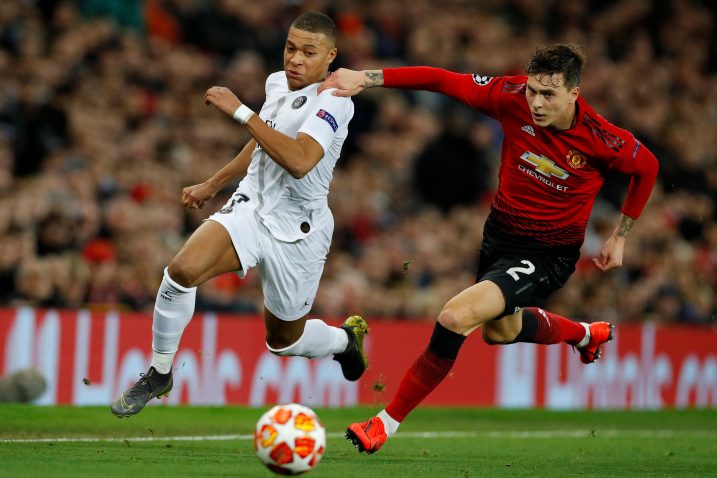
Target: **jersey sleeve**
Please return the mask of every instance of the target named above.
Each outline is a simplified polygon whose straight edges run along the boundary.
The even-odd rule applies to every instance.
[[[655,183],[659,167],[658,162],[654,154],[632,135],[626,132],[628,136],[623,151],[611,165],[611,169],[631,176],[627,194],[621,209],[622,213],[634,219],[638,219],[649,198]]]
[[[423,90],[441,93],[454,98],[493,118],[500,119],[501,113],[501,97],[505,89],[505,78],[485,76],[477,74],[462,74],[431,67],[420,66],[416,67],[410,67],[388,68],[383,70],[384,80],[384,87],[417,90]]]
[[[353,104],[350,98],[334,96],[332,93],[334,89],[324,90],[318,97],[318,100],[297,133],[304,133],[310,136],[322,146],[325,154],[336,136],[346,130],[347,126],[353,115]]]

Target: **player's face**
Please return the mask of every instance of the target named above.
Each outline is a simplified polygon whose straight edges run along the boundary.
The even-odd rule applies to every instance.
[[[299,90],[311,84],[323,81],[327,75],[329,66],[336,56],[337,50],[331,40],[321,33],[313,33],[291,27],[289,31],[284,51],[284,67],[290,90]]]
[[[526,96],[534,124],[541,127],[549,127],[561,130],[572,127],[575,114],[575,102],[579,95],[579,87],[575,87],[569,90],[565,87],[563,74],[539,74],[528,76]]]

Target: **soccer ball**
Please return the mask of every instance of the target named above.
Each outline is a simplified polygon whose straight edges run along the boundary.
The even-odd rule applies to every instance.
[[[309,471],[318,464],[326,448],[326,441],[325,430],[314,411],[303,405],[292,403],[293,404],[278,405],[265,412],[258,421],[255,428],[254,443],[257,456],[268,468],[278,474],[291,475],[299,474]]]

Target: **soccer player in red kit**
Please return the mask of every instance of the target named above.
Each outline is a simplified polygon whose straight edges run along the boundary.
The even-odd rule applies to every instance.
[[[375,417],[349,426],[345,436],[363,452],[373,453],[382,446],[408,414],[447,376],[467,335],[482,326],[482,337],[489,345],[525,342],[544,344],[568,343],[578,349],[582,363],[590,364],[599,358],[601,346],[612,338],[612,325],[605,322],[580,323],[541,309],[548,296],[562,287],[575,268],[594,201],[608,170],[630,175],[630,184],[616,227],[593,264],[603,272],[621,266],[626,238],[650,196],[658,170],[657,158],[629,132],[613,125],[595,112],[580,95],[580,81],[586,58],[577,46],[557,44],[536,50],[527,65],[526,76],[495,77],[457,73],[430,67],[409,67],[359,71],[339,69],[324,82],[323,88],[337,88],[334,94],[344,96],[354,95],[366,88],[379,86],[439,92],[453,97],[500,122],[504,133],[498,186],[484,229],[476,283],[449,300],[440,313],[427,347],[407,371],[391,403]]]

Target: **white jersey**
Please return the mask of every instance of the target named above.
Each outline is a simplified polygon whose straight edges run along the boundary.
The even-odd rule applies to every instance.
[[[316,230],[333,225],[333,217],[326,201],[335,166],[348,133],[348,123],[353,118],[354,107],[350,98],[333,96],[330,90],[317,94],[318,82],[297,91],[289,90],[285,73],[281,71],[270,75],[266,82],[266,99],[259,115],[264,122],[275,130],[293,138],[300,132],[309,135],[321,145],[325,155],[310,172],[300,179],[295,178],[279,165],[259,146],[254,150],[246,177],[240,183],[236,191],[247,196],[254,205],[257,220],[266,226],[274,237],[282,241],[293,242],[313,234]]]

